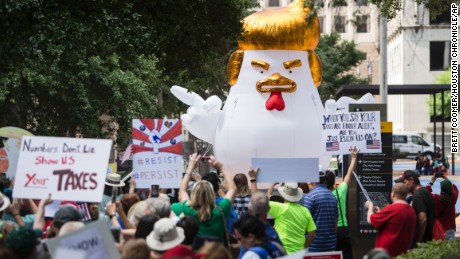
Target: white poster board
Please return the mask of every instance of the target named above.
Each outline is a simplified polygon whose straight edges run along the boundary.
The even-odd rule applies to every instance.
[[[56,257],[57,253],[61,248],[65,249],[76,250],[84,253],[86,259],[115,259],[120,258],[120,255],[114,241],[113,237],[107,224],[105,221],[96,221],[87,225],[83,228],[72,233],[47,240],[46,244],[53,259],[62,259]]]
[[[259,172],[257,176],[257,183],[263,183],[288,182],[319,182],[319,158],[252,158],[252,168],[259,168]]]
[[[183,145],[182,124],[180,120],[176,119],[134,119],[132,123],[132,133],[133,141],[132,145],[133,159],[133,174],[137,188],[149,188],[154,184],[158,185],[162,188],[178,188],[184,171],[184,164],[182,155],[183,151]]]
[[[345,155],[349,153],[349,148],[352,146],[356,146],[360,151],[360,153],[381,153],[381,141],[380,118],[380,111],[369,111],[367,112],[332,113],[326,113],[323,115],[322,126],[322,145],[321,145],[323,152],[333,155]]]
[[[112,142],[111,140],[91,139],[50,137],[24,136],[22,140],[13,192],[14,198],[44,199],[50,192],[54,200],[65,200],[95,202],[101,202],[102,198],[107,168]]]

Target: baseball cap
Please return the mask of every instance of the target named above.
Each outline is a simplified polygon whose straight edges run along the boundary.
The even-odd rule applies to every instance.
[[[56,228],[60,228],[64,224],[67,222],[72,221],[82,221],[83,217],[84,216],[82,211],[78,209],[71,205],[63,205],[65,206],[61,206],[55,214],[54,216],[53,223]]]
[[[412,170],[406,170],[399,178],[394,181],[395,183],[399,183],[402,182],[407,179],[412,178],[412,179],[417,177],[417,179],[420,175],[414,171]]]

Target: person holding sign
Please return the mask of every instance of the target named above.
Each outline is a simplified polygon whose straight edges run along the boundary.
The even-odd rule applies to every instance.
[[[343,179],[342,183],[336,188],[331,189],[332,193],[337,199],[338,212],[337,235],[337,244],[336,251],[342,251],[344,259],[353,258],[352,249],[353,242],[351,235],[348,225],[347,217],[346,213],[347,197],[348,188],[351,178],[352,173],[356,165],[357,157],[359,150],[355,147],[350,147],[349,151],[350,153],[350,161],[348,169],[346,174]]]
[[[417,218],[414,210],[405,200],[408,193],[408,188],[402,183],[396,183],[392,190],[391,195],[392,204],[388,205],[382,209],[375,207],[371,201],[367,201],[365,205],[368,209],[367,218],[368,223],[372,224],[378,231],[375,242],[375,248],[382,248],[388,251],[393,258],[405,252],[411,248],[413,238],[415,231]]]
[[[219,203],[215,204],[215,193],[211,184],[207,181],[202,180],[198,181],[193,185],[190,197],[187,190],[191,174],[201,156],[194,154],[190,155],[187,169],[181,182],[179,192],[179,200],[182,205],[182,213],[187,216],[191,216],[199,222],[198,236],[211,236],[219,238],[220,242],[224,244],[225,238],[225,222],[223,221],[222,214],[224,214],[225,218],[228,216],[236,190],[234,182],[226,168],[212,156],[210,158],[209,163],[224,175],[224,180],[228,186],[228,190],[224,198]]]

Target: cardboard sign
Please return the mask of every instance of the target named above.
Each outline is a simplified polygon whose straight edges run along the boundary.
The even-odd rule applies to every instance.
[[[326,113],[323,115],[322,126],[322,146],[323,152],[333,155],[344,155],[349,153],[349,148],[352,146],[356,146],[360,151],[360,153],[381,153],[382,147],[380,125],[380,112],[376,111],[371,111],[367,112],[334,113]]]
[[[21,198],[42,199],[51,193],[52,199],[59,200],[85,201],[90,202],[98,202],[102,201],[103,192],[106,173],[112,142],[112,140],[72,138],[46,137],[24,136],[21,145],[13,193],[14,198]]]
[[[182,124],[180,120],[176,119],[134,119],[132,123],[133,139],[132,147],[133,155],[133,175],[135,179],[137,188],[149,188],[154,184],[158,185],[162,188],[178,188],[184,171],[184,167],[182,155],[183,151],[183,145]]]
[[[113,237],[107,224],[105,221],[95,221],[95,222],[87,225],[83,228],[69,234],[50,239],[46,243],[52,257],[53,258],[61,259],[57,257],[59,249],[74,250],[85,253],[85,259],[115,259],[120,258],[120,255],[114,241]]]
[[[276,158],[278,159],[271,158],[252,158],[252,168],[259,168],[259,172],[256,180],[260,183],[291,182],[319,182],[319,158]]]

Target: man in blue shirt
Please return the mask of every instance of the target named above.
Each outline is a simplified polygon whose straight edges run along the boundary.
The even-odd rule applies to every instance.
[[[319,252],[336,251],[336,242],[337,238],[336,233],[338,216],[337,201],[336,197],[332,193],[329,188],[334,186],[335,182],[335,176],[333,172],[327,171],[325,173],[320,171],[320,182],[299,202],[309,210],[313,218],[317,228],[316,231],[316,236],[309,248],[309,252]]]

